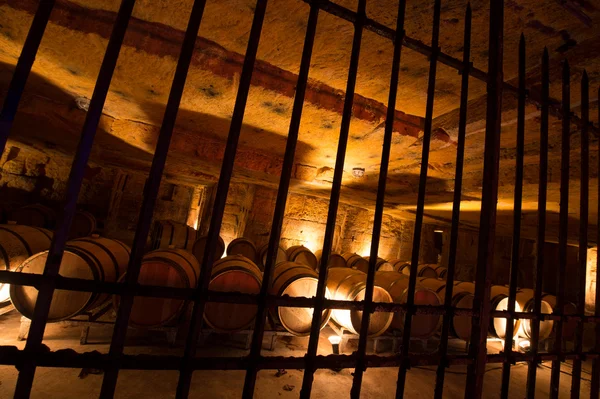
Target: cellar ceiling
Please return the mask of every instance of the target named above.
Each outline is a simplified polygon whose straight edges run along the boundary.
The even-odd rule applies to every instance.
[[[116,0],[57,0],[30,77],[11,138],[11,143],[26,143],[54,155],[69,156],[73,154],[120,1]],[[192,0],[138,0],[127,32],[99,128],[92,162],[145,172],[149,168],[191,6]],[[218,175],[253,14],[254,0],[208,0],[180,109],[166,170],[169,178],[188,184],[213,184]],[[308,5],[302,0],[269,0],[236,161],[234,179],[274,187],[279,179],[308,14]],[[518,35],[524,31],[527,47],[527,81],[533,93],[539,88],[541,51],[547,45],[551,67],[551,97],[560,98],[560,61],[567,57],[572,67],[572,110],[579,115],[580,94],[579,83],[584,67],[590,76],[592,120],[597,124],[597,88],[600,83],[600,6],[589,1],[506,0],[504,80],[516,84]],[[291,189],[296,192],[328,197],[334,168],[353,32],[352,24],[321,11],[317,31]],[[366,30],[363,37],[341,201],[363,207],[374,208],[392,57],[392,42]],[[425,56],[407,48],[403,49],[385,213],[403,218],[415,218],[429,63]],[[438,64],[425,220],[445,226],[450,222],[455,170],[460,74],[448,67]],[[485,83],[471,78],[470,89],[461,221],[465,227],[477,227],[482,181],[485,116]],[[3,97],[38,3],[34,0],[4,0],[0,2],[0,88]],[[515,167],[516,121],[516,97],[505,92],[501,151],[498,229],[503,234],[511,233]],[[525,170],[523,235],[535,238],[539,166],[539,109],[531,103],[526,109]],[[439,43],[443,52],[456,58],[462,58],[465,1],[443,1]],[[560,119],[550,118],[549,223],[548,240],[557,240],[560,168]],[[488,1],[473,1],[472,59],[476,68],[487,69]],[[430,44],[433,1],[408,1],[406,16],[406,33],[411,38]],[[572,126],[569,236],[575,242],[579,226],[579,132]],[[598,140],[594,131],[591,140],[590,231],[594,240],[597,212]],[[368,17],[389,27],[395,28],[396,0],[368,1]],[[352,174],[352,168],[365,168],[365,175],[359,179]],[[355,10],[357,1],[335,1]]]

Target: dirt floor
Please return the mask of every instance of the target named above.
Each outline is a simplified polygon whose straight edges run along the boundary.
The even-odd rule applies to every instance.
[[[103,375],[90,374],[82,378],[80,369],[62,369],[38,368],[33,387],[32,398],[52,399],[57,398],[98,398]],[[178,375],[176,371],[121,371],[115,398],[174,398]],[[111,326],[91,327],[88,345],[79,345],[80,327],[61,323],[48,325],[44,342],[52,349],[72,348],[80,352],[95,350],[107,353],[111,335]],[[194,375],[190,398],[241,398],[244,375],[244,371],[197,371]],[[286,370],[285,374],[277,376],[274,370],[265,370],[258,375],[255,398],[298,398],[303,374],[301,370]],[[316,371],[312,398],[340,398],[349,397],[353,370],[345,369],[339,372],[326,369]],[[397,368],[377,368],[367,370],[362,387],[362,398],[393,398],[395,393]],[[164,332],[146,334],[130,331],[126,353],[167,354],[182,354],[182,344],[169,348]],[[407,398],[432,398],[436,367],[410,369],[407,379]],[[25,342],[17,340],[20,317],[15,311],[0,317],[0,345],[13,345],[23,349]],[[239,342],[226,341],[219,337],[208,339],[199,351],[199,356],[210,355],[234,356],[244,354]],[[276,343],[273,351],[264,350],[263,355],[303,356],[306,350],[307,338],[281,337]],[[444,398],[463,398],[466,368],[456,366],[449,369],[446,377]],[[517,364],[511,369],[510,398],[524,398],[526,382],[526,364]],[[501,370],[499,364],[489,364],[485,379],[485,398],[494,398],[500,396]],[[18,370],[9,366],[0,366],[0,398],[10,398],[13,394]],[[550,372],[548,364],[543,364],[538,370],[537,397],[548,397]],[[563,364],[560,397],[569,397],[570,379],[571,364]],[[585,362],[582,385],[581,397],[589,397],[591,364]],[[331,354],[331,347],[326,338],[331,332],[326,328],[321,335],[319,354]],[[453,342],[453,351],[464,350],[464,343]],[[433,342],[427,350],[436,350]],[[346,354],[353,349],[350,344],[346,349]],[[490,352],[498,350],[490,348]]]

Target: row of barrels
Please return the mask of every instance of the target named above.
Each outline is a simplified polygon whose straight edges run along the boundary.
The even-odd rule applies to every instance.
[[[7,223],[53,230],[56,226],[57,222],[57,212],[53,209],[47,206],[40,204],[32,204],[17,208],[8,213],[5,217]],[[95,232],[97,228],[97,221],[95,217],[92,213],[82,210],[77,210],[74,215],[69,232],[69,239],[73,239],[88,236]]]

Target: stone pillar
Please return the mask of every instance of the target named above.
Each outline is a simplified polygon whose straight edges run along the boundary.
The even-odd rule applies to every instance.
[[[598,287],[596,279],[597,275],[597,247],[588,248],[587,255],[586,280],[586,284],[585,305],[586,313],[594,313],[596,304],[595,299],[596,291]]]

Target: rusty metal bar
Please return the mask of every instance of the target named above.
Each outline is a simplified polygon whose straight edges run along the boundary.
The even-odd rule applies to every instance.
[[[323,0],[321,7],[324,11],[352,23],[356,22],[356,13],[340,5],[328,0]],[[380,36],[394,41],[395,33],[393,29],[371,19],[367,18],[365,22],[365,29],[375,33]],[[409,36],[405,36],[403,45],[408,48],[429,58],[432,53],[432,48],[420,41]],[[462,70],[462,61],[439,51],[438,61],[443,64],[458,71]],[[486,83],[490,74],[478,68],[471,67],[469,72],[471,77]],[[549,106],[550,114],[558,118],[562,118],[562,111],[558,105],[558,101],[552,101]],[[541,100],[538,96],[537,92],[532,90],[528,96],[528,101],[537,106],[541,106]],[[503,90],[518,96],[518,88],[507,82],[502,82]],[[570,120],[576,127],[580,128],[582,123],[579,117],[572,115]],[[600,129],[592,126],[589,130],[595,135],[600,137]],[[301,0],[307,2],[312,0]]]
[[[38,7],[14,71],[0,114],[0,156],[3,154],[18,108],[25,86],[33,65],[51,13],[55,4],[55,0],[41,0]]]
[[[218,240],[229,187],[233,171],[236,152],[241,130],[259,43],[267,5],[267,0],[257,0],[251,29],[232,118],[222,164],[206,245],[201,267],[196,296],[192,313],[191,323],[186,342],[176,394],[176,398],[187,398],[189,393],[193,370],[190,366],[191,362],[195,355],[198,340],[201,332],[203,316],[207,299],[207,293]]]
[[[331,193],[323,246],[316,295],[316,300],[314,308],[309,341],[306,356],[305,368],[300,395],[300,399],[310,399],[312,386],[314,380],[315,362],[318,346],[328,267],[327,266],[332,247],[340,195],[344,164],[349,133],[359,60],[364,22],[366,18],[366,0],[359,0],[357,8],[358,17],[354,23],[354,34],[343,110]]]
[[[474,304],[473,308],[479,310],[479,317],[472,317],[472,329],[469,347],[469,355],[474,359],[474,364],[469,365],[465,389],[465,398],[478,399],[482,398],[483,384],[483,379],[485,371],[487,347],[487,334],[490,317],[490,291],[491,287],[490,274],[493,262],[498,192],[500,142],[503,84],[503,40],[504,0],[490,0],[489,49],[487,92],[487,105],[483,181],[479,235],[476,280]]]
[[[132,288],[137,283],[155,206],[166,161],[172,135],[185,85],[205,6],[206,0],[196,0],[193,5],[179,57],[154,155],[148,180],[144,192],[144,196],[127,271],[125,291],[121,298],[109,351],[109,357],[112,363],[105,371],[101,391],[101,397],[110,397],[114,396],[119,371],[118,360],[123,353],[128,323],[134,300]]]
[[[85,167],[88,161],[99,122],[128,24],[136,0],[123,0],[121,4],[99,73],[84,124],[75,156],[71,168],[66,190],[66,194],[53,238],[44,270],[44,276],[54,277],[58,275],[61,262],[70,227],[76,208],[77,201],[84,175]],[[55,287],[52,279],[48,279],[39,289],[25,350],[30,351],[38,350],[41,345],[47,321],[48,315]],[[35,363],[28,362],[21,367],[15,391],[15,397],[26,398],[30,395],[36,368]]]
[[[565,298],[565,286],[567,259],[568,220],[569,180],[570,144],[570,124],[569,120],[570,110],[570,71],[568,61],[565,60],[563,65],[562,84],[562,103],[564,116],[562,123],[561,167],[560,203],[559,226],[559,264],[557,304],[554,313],[561,316],[564,314]],[[554,347],[554,353],[559,357],[552,362],[552,366],[550,386],[550,397],[553,399],[558,399],[559,395],[560,371],[560,364],[562,360],[563,320],[559,319],[555,324],[556,328]]]
[[[523,187],[523,180],[525,125],[525,110],[527,93],[525,84],[526,76],[526,58],[525,39],[522,32],[520,39],[519,46],[519,58],[518,73],[519,87],[518,108],[516,162],[515,193],[514,197],[512,251],[509,282],[509,293],[508,312],[515,312],[516,295],[518,284],[518,278],[520,239]],[[511,364],[515,363],[511,360],[512,352],[514,327],[513,318],[509,317],[507,320],[504,347],[504,350],[507,354],[507,360],[503,365],[501,389],[501,399],[508,399],[509,392]]]
[[[589,135],[588,131],[589,117],[589,84],[587,72],[584,70],[581,82],[581,114],[583,125],[582,125],[580,141],[580,212],[579,253],[579,265],[578,276],[579,278],[577,312],[580,315],[585,315],[586,278],[588,235],[589,183]],[[571,393],[571,399],[578,399],[580,395],[581,376],[582,368],[582,359],[575,359],[573,363]],[[585,322],[579,321],[577,327],[575,341],[575,352],[580,354],[583,350],[583,345]]]
[[[357,358],[350,395],[354,399],[359,399],[364,372],[366,368],[365,362],[367,346],[367,342],[375,280],[376,266],[383,219],[383,212],[385,205],[385,195],[395,117],[398,86],[403,38],[405,33],[404,28],[406,0],[399,0],[396,25],[396,37],[394,41],[394,45],[387,110],[377,193],[373,225],[368,272],[366,282],[366,287],[364,300],[365,304],[365,310],[362,315],[357,354]]]
[[[272,276],[276,261],[286,204],[293,166],[304,102],[317,25],[319,11],[318,0],[311,3],[299,73],[284,158],[269,240],[261,290],[258,298],[259,302],[249,357],[250,361],[246,374],[242,397],[249,399],[253,397],[258,369],[257,364],[260,357],[264,333],[265,321],[267,314],[267,303],[268,291],[272,282]]]
[[[457,248],[460,222],[460,209],[462,193],[462,183],[467,120],[469,80],[469,70],[473,64],[470,62],[472,10],[469,2],[466,9],[463,48],[463,67],[461,81],[461,87],[457,149],[455,179],[452,214],[452,222],[450,236],[448,266],[446,277],[446,287],[444,305],[447,311],[443,318],[440,341],[438,349],[441,359],[436,372],[436,379],[434,395],[435,399],[443,399],[444,380],[447,364],[448,340],[451,322],[455,310],[452,305]]]
[[[548,112],[549,96],[549,57],[547,48],[545,47],[542,58],[542,67],[541,98],[542,102],[540,120],[540,150],[539,173],[538,210],[538,223],[536,253],[536,264],[534,288],[534,304],[532,313],[538,316],[541,314],[541,307],[544,263],[545,259],[544,248],[546,229],[546,213],[548,169],[548,130],[549,116]],[[536,376],[538,363],[539,341],[539,332],[540,326],[539,319],[534,319],[532,326],[532,338],[530,344],[530,351],[533,356],[533,360],[528,365],[526,396],[529,399],[533,399],[535,396]]]
[[[416,287],[417,271],[425,202],[429,154],[432,129],[433,112],[438,55],[440,51],[439,46],[439,31],[441,8],[441,0],[435,0],[433,13],[432,40],[429,70],[425,123],[422,143],[423,143],[416,214],[411,259],[409,282],[406,302],[408,307],[405,315],[402,345],[402,357],[407,358],[410,350],[410,342],[415,291]],[[406,375],[411,363],[405,361],[399,366],[396,394],[396,398],[404,398]]]
[[[590,399],[600,399],[600,359],[597,358],[592,360],[592,379],[590,393]],[[598,282],[600,282],[600,243],[597,243],[596,283],[595,304],[595,316],[600,318],[600,286]],[[600,324],[596,324],[595,329],[595,351],[600,354]],[[598,215],[599,221],[597,224],[597,233],[600,234],[600,200],[598,202]],[[598,199],[600,199],[600,179],[599,178],[598,193]],[[598,121],[600,125],[600,107],[598,107]],[[598,170],[600,173],[600,158],[599,156]],[[597,94],[600,99],[600,86]],[[596,241],[600,241],[598,237]]]

